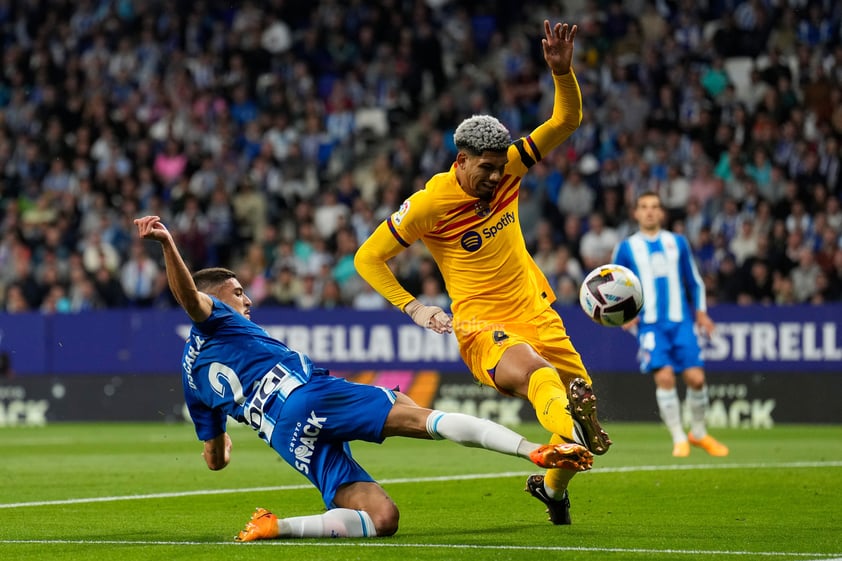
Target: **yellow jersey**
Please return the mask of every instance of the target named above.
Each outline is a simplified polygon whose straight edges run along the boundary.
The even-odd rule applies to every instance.
[[[411,195],[361,246],[354,260],[360,275],[393,304],[401,309],[414,298],[401,287],[384,262],[418,240],[422,240],[439,267],[452,303],[455,328],[472,330],[465,322],[485,323],[518,319],[529,320],[541,314],[556,298],[553,290],[527,250],[519,219],[518,198],[522,177],[545,154],[568,138],[581,122],[581,93],[573,70],[567,74],[554,77],[556,88],[553,116],[525,137],[517,139],[508,148],[508,161],[492,200],[486,204],[465,193],[456,179],[455,164],[449,171],[435,175],[426,183],[425,188]]]

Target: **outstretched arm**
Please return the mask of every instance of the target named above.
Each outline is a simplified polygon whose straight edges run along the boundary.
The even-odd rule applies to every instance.
[[[175,298],[191,319],[195,322],[202,322],[210,316],[213,304],[211,298],[197,289],[189,270],[183,260],[170,233],[157,216],[148,216],[134,220],[141,238],[157,241],[161,244],[165,261],[168,284]]]
[[[555,86],[553,112],[551,118],[534,130],[530,136],[539,151],[535,159],[539,160],[553,148],[559,145],[571,135],[580,125],[582,118],[582,103],[581,92],[572,65],[572,59],[574,48],[574,40],[578,29],[576,25],[570,26],[566,23],[557,23],[551,27],[549,21],[544,20],[545,37],[542,41],[544,57],[552,73]]]
[[[566,23],[557,23],[551,27],[549,21],[545,19],[544,24],[545,37],[542,41],[543,52],[545,60],[555,76],[563,76],[570,72],[574,47],[574,41],[578,28],[576,25],[570,26]]]

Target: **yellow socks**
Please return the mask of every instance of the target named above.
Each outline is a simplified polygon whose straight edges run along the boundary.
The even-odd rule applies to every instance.
[[[544,486],[546,493],[552,498],[561,498],[563,491],[567,488],[570,481],[577,472],[573,470],[561,469],[550,469],[545,473]],[[566,441],[554,433],[550,440],[550,444],[560,444]]]
[[[544,367],[533,372],[530,378],[528,389],[528,398],[535,409],[538,421],[544,428],[554,434],[563,437],[568,442],[574,442],[573,433],[573,420],[566,408],[568,404],[567,392],[557,372],[552,367]]]

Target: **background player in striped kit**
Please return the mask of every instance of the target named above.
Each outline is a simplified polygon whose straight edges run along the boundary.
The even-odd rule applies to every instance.
[[[628,267],[638,275],[643,288],[644,306],[637,318],[626,327],[633,331],[635,327],[639,345],[640,370],[644,373],[652,373],[656,387],[656,398],[661,416],[672,436],[674,457],[689,456],[691,444],[700,447],[713,456],[727,456],[728,448],[707,434],[705,417],[709,402],[705,380],[704,366],[695,326],[710,338],[715,325],[707,313],[704,285],[693,258],[688,240],[683,236],[660,228],[664,215],[659,195],[647,191],[637,198],[634,214],[640,229],[617,245],[612,259],[614,263]],[[686,399],[690,414],[690,432],[685,435],[676,383],[676,373],[680,373],[687,387]]]

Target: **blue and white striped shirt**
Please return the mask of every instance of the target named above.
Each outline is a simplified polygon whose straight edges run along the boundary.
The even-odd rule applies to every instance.
[[[643,288],[644,304],[640,317],[643,324],[652,324],[660,322],[694,322],[696,310],[706,311],[706,301],[704,284],[694,261],[688,240],[684,236],[662,229],[654,237],[647,236],[640,232],[631,235],[616,246],[612,260],[616,264],[626,266],[638,275]]]

